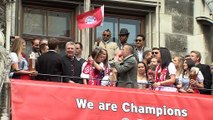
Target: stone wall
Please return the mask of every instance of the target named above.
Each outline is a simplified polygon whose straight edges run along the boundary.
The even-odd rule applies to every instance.
[[[161,33],[163,36],[165,41],[164,45],[172,51],[176,53],[184,55],[187,54],[187,36],[189,35],[193,35],[193,18],[194,20],[193,12],[194,0],[165,0],[165,10],[163,17],[162,15],[161,17],[161,21],[164,20],[164,16],[168,16],[166,17],[169,18],[171,23],[167,23],[167,22],[164,24],[169,24],[170,30],[171,31],[167,31],[166,28],[163,33]]]
[[[164,46],[168,48],[172,51],[172,53],[183,55],[190,53],[190,51],[195,50],[200,51],[202,56],[202,58],[201,62],[204,63],[208,64],[212,62],[213,58],[213,33],[213,29],[212,25],[208,25],[208,26],[201,24],[200,23],[196,21],[196,17],[203,16],[207,17],[208,18],[213,19],[213,15],[210,15],[210,11],[206,4],[201,0],[163,0],[162,4],[163,3],[160,14],[160,46]]]
[[[6,8],[5,1],[4,0],[0,0],[0,33],[1,31],[0,36],[0,45],[3,45],[5,41],[4,42],[4,37],[2,36],[5,36],[6,26],[6,22],[5,17],[6,19]]]
[[[4,1],[5,0],[0,0],[0,29],[4,29],[3,32],[5,34],[6,27],[6,23],[4,22],[6,22],[5,17],[6,19],[6,5]]]

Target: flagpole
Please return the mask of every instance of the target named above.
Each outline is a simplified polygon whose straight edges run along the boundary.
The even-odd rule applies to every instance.
[[[86,59],[87,59],[89,54],[91,42],[90,44],[91,41],[89,41],[89,28],[86,28],[82,30],[82,39],[83,49],[84,53],[83,51],[83,56],[82,57]],[[84,12],[86,12],[90,10],[91,1],[89,0],[84,0]]]

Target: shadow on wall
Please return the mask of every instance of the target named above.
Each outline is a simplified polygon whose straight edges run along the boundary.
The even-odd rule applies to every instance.
[[[173,51],[173,54],[177,54],[185,56],[187,53],[187,37],[186,35],[174,34],[166,33],[165,36],[166,47],[171,51]]]
[[[207,54],[205,63],[211,63],[213,60],[213,33],[212,35],[213,31],[213,26],[202,25],[202,28],[201,26],[204,35],[204,39],[206,44],[205,45],[207,51],[205,51],[209,54]]]

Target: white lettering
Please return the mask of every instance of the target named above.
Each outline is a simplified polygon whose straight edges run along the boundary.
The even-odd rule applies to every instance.
[[[111,109],[113,111],[117,111],[117,105],[116,104],[108,103],[99,103],[99,110],[110,110]]]
[[[130,107],[129,103],[126,102],[122,104],[122,110],[125,112],[130,112],[129,105]]]
[[[105,110],[105,108],[104,103],[99,103],[99,110]]]
[[[166,106],[163,106],[164,112],[163,111],[164,115],[167,115],[166,108],[167,110]]]
[[[116,104],[112,104],[111,106],[111,110],[115,112],[117,111],[117,105]]]
[[[144,113],[144,107],[143,106],[139,106],[138,111],[140,113]]]
[[[174,112],[175,116],[181,116],[181,113],[180,109],[174,109]]]
[[[169,108],[167,110],[167,114],[171,116],[174,114],[173,109]]]
[[[181,112],[183,117],[187,117],[188,115],[187,110],[183,109]]]
[[[137,113],[138,111],[137,105],[136,107],[132,102],[130,106],[131,108],[131,112],[133,112]]]
[[[94,108],[94,104],[91,102],[89,102],[88,101],[87,106],[89,109],[93,109]]]
[[[157,117],[161,116],[163,112],[162,108],[156,108],[156,115]]]
[[[155,114],[155,108],[153,107],[146,107],[145,110],[146,108],[146,113],[151,114]]]
[[[87,102],[87,100],[85,99],[78,99],[77,97],[76,101],[78,109],[79,108],[81,108],[85,109],[86,107],[90,109],[93,109],[94,108],[94,104],[91,102]]]

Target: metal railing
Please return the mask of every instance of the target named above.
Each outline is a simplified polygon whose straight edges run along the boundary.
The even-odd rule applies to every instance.
[[[1,101],[2,105],[1,103],[1,107],[0,109],[2,114],[1,115],[1,120],[9,120],[10,118],[11,113],[10,102],[10,81],[4,81],[3,84],[3,88],[1,92],[1,98],[4,98],[2,99],[4,100],[0,99],[3,101]],[[45,74],[39,73],[36,75],[45,76],[52,77],[56,77],[60,78],[60,82],[63,82],[64,80],[64,78],[75,79],[84,79],[84,78],[73,76],[69,76],[59,75]],[[149,82],[147,83],[138,83],[139,85],[142,84],[147,86],[147,90],[148,89],[152,90],[153,88],[152,86],[153,82]],[[134,83],[133,81],[132,81],[128,81],[124,83],[129,84],[133,87]],[[196,88],[200,90],[213,91],[213,89],[198,88]],[[123,81],[111,81],[112,82],[114,82],[116,84],[123,83]],[[105,80],[97,79],[91,79],[94,80],[105,81],[107,80]],[[107,81],[111,82],[108,79]]]
[[[64,82],[65,77],[66,78],[69,78],[70,80],[75,79],[89,79],[87,78],[83,78],[75,76],[58,75],[46,74],[38,73],[37,75],[43,76],[54,77],[58,77],[60,80],[60,82]],[[93,78],[88,78],[91,80],[97,80],[102,82],[103,81],[108,81],[109,83],[112,82],[116,84],[123,83],[125,82],[123,81],[114,81],[99,79],[95,78],[91,79]],[[137,83],[138,85],[143,84],[147,86],[147,88],[153,89],[153,86],[152,86],[154,82],[153,81],[149,81],[146,83]],[[207,91],[213,91],[213,89],[200,88],[194,87],[190,87],[193,89],[195,89]],[[133,89],[134,83],[133,81],[125,81],[126,84],[130,84],[132,87]]]

